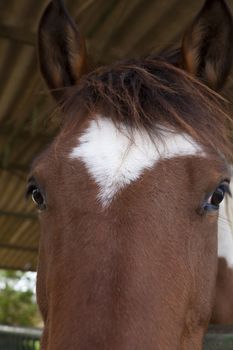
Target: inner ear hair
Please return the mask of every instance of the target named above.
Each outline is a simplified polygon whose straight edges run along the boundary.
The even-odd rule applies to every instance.
[[[44,78],[53,95],[56,99],[60,98],[63,88],[69,86],[76,84],[86,69],[86,49],[85,42],[75,23],[68,13],[62,0],[54,0],[48,5],[43,14],[39,25],[38,38],[38,52],[41,71]]]
[[[212,88],[218,90],[223,86],[230,72],[233,58],[233,23],[231,11],[224,0],[206,0],[203,7],[196,17],[191,25],[187,30],[183,39],[182,52],[182,61],[184,69],[196,76]]]

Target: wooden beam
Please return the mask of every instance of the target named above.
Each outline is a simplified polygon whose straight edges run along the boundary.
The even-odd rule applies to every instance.
[[[1,244],[0,242],[0,249],[15,250],[20,251],[24,251],[29,252],[36,253],[38,252],[38,248],[34,247],[28,247],[16,245],[8,244]]]
[[[47,134],[40,132],[35,131],[35,132],[27,130],[19,130],[19,133],[15,132],[14,128],[14,126],[10,125],[4,125],[0,124],[0,135],[2,135],[8,137],[12,136],[12,135],[14,131],[16,135],[16,138],[20,140],[30,139],[34,139],[39,140],[44,143],[45,142],[50,142],[54,136],[56,132],[56,130],[55,129],[53,134],[51,131],[50,135],[48,132]]]
[[[6,171],[11,173],[18,172],[25,174],[26,173],[29,171],[29,165],[17,164],[11,163],[6,165],[6,166],[1,163],[1,160],[0,163],[0,171]]]
[[[6,216],[13,217],[21,219],[32,220],[37,220],[37,216],[33,214],[27,213],[15,212],[0,210],[0,216]]]
[[[16,266],[1,264],[0,262],[0,269],[9,270],[19,271],[28,272],[28,271],[35,272],[36,270],[36,264],[34,263],[27,264],[27,262],[24,266],[20,266],[14,265]]]
[[[4,38],[21,43],[22,44],[33,46],[35,45],[36,41],[36,34],[28,31],[25,27],[25,29],[23,28],[12,26],[0,24],[0,37]]]

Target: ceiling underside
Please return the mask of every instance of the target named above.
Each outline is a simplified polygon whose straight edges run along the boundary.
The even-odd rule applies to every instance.
[[[0,186],[1,190],[0,203],[0,267],[17,269],[34,270],[36,265],[39,235],[39,226],[33,206],[25,200],[24,193],[28,169],[33,158],[51,139],[55,132],[57,125],[56,119],[51,117],[53,109],[53,104],[48,95],[39,73],[37,62],[35,45],[36,41],[36,30],[40,16],[47,2],[43,0],[11,0],[9,1],[0,1],[0,139]],[[203,0],[69,0],[66,4],[79,25],[87,40],[88,51],[95,63],[106,64],[123,58],[138,57],[151,52],[157,52],[179,42],[186,27],[201,6]],[[233,7],[233,0],[229,4]]]

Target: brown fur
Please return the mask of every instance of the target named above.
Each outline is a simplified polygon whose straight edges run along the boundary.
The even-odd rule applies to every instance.
[[[62,130],[49,148],[35,160],[30,176],[46,199],[46,209],[40,212],[41,232],[37,287],[38,302],[45,324],[41,350],[106,350],[201,350],[202,339],[210,318],[214,295],[217,269],[217,211],[207,212],[201,210],[205,197],[216,189],[221,181],[230,176],[226,160],[231,160],[232,150],[227,127],[231,121],[225,110],[225,101],[195,78],[181,69],[182,65],[164,57],[118,63],[109,67],[100,68],[82,78],[80,62],[85,62],[85,54],[83,50],[75,52],[83,58],[75,65],[72,59],[74,48],[80,48],[80,34],[73,25],[60,0],[49,5],[40,23],[39,36],[39,55],[43,75],[49,87],[60,93],[52,92],[65,116]],[[177,132],[186,132],[205,148],[206,157],[189,156],[160,161],[155,167],[144,172],[140,179],[132,183],[117,194],[110,206],[105,211],[97,199],[99,189],[81,161],[69,159],[69,154],[91,121],[99,113],[111,118],[117,126],[127,125],[129,129],[144,129],[154,140],[154,135],[160,136],[160,125],[166,126]],[[222,71],[217,69],[215,74],[222,82]],[[67,36],[67,27],[75,31]],[[225,7],[225,1],[218,1]],[[56,23],[56,36],[53,29]],[[55,50],[53,55],[47,51]],[[223,59],[228,51],[222,53]],[[57,68],[54,76],[54,64]],[[73,42],[77,37],[77,45]]]
[[[232,44],[233,40],[233,26],[231,13],[225,1],[217,0],[207,0],[199,14],[197,15],[192,24],[188,29],[183,40],[183,63],[186,70],[197,76],[214,89],[218,89],[222,87],[228,74],[229,74],[232,62],[233,48]],[[221,52],[226,52],[227,54],[223,56]]]
[[[213,314],[211,319],[212,323],[221,324],[233,324],[233,269],[227,266],[227,261],[223,258],[219,258],[218,264],[217,285],[215,298],[214,303]]]
[[[47,210],[40,214],[42,228],[37,290],[38,300],[46,326],[41,349],[164,349],[201,349],[202,336],[209,320],[214,291],[216,267],[216,254],[217,214],[204,216],[197,214],[204,193],[213,189],[221,176],[228,176],[224,169],[221,161],[187,158],[163,162],[152,171],[148,171],[141,180],[125,189],[110,209],[104,212],[96,200],[98,189],[95,183],[87,176],[86,171],[80,162],[67,162],[67,155],[77,136],[77,131],[73,130],[66,134],[67,138],[60,138],[60,142],[52,147],[34,166],[33,174],[47,195]],[[166,173],[166,181],[162,180]]]
[[[73,20],[66,11],[63,1],[59,0],[55,0],[48,5],[41,19],[38,31],[39,32],[38,39],[38,52],[40,57],[39,61],[41,70],[43,75],[47,76],[47,82],[52,92],[53,96],[57,99],[61,98],[61,94],[60,90],[65,86],[69,86],[76,83],[87,68],[86,47],[85,42],[78,30]],[[50,36],[46,35],[49,30]]]

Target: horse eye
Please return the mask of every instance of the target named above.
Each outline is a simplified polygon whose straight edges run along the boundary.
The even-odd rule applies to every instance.
[[[34,203],[35,203],[39,210],[43,210],[47,208],[46,207],[45,197],[43,193],[37,183],[34,177],[30,177],[32,178],[29,178],[27,189],[25,194],[26,198],[27,198],[31,197]]]
[[[217,207],[223,200],[225,195],[225,189],[221,187],[217,188],[211,197],[210,201],[212,205]]]
[[[46,208],[45,200],[43,194],[42,194],[40,189],[36,187],[34,187],[31,191],[31,197],[33,201],[37,206],[40,210],[42,210]]]
[[[221,183],[207,200],[205,203],[204,208],[205,210],[209,211],[218,210],[221,202],[223,201],[226,193],[231,194],[229,187],[229,183],[225,181]]]

